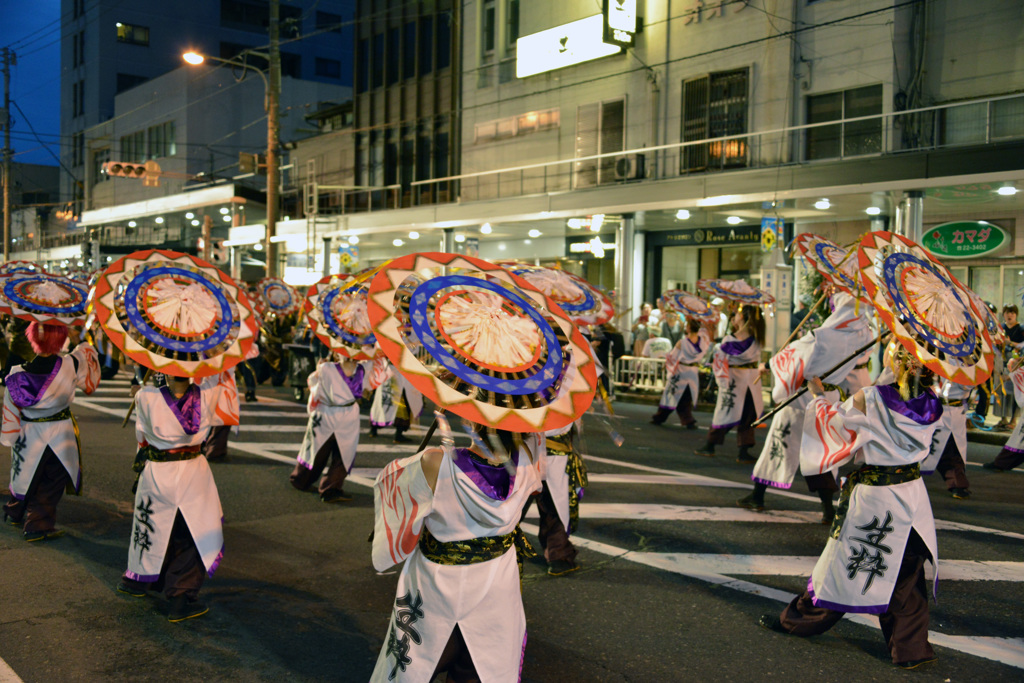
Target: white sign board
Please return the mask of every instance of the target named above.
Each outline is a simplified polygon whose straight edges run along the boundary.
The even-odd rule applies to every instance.
[[[517,55],[516,72],[517,78],[523,78],[584,62],[620,53],[621,47],[603,43],[604,23],[604,16],[599,14],[584,19],[523,37],[517,40]]]

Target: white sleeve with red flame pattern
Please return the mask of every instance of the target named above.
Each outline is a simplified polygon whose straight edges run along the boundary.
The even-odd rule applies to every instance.
[[[376,571],[383,571],[405,560],[416,548],[425,518],[432,511],[433,493],[426,480],[421,464],[423,452],[413,456],[391,462],[381,471],[376,480],[374,490],[374,504],[375,518],[372,548],[372,561]]]
[[[1013,384],[1014,394],[1018,405],[1024,404],[1024,364],[1023,364],[1010,374],[1010,378]]]
[[[729,367],[728,354],[724,353],[720,348],[717,347],[713,355],[712,366],[713,373],[719,383],[727,383],[729,379]]]
[[[840,466],[853,458],[856,445],[856,433],[845,426],[847,412],[854,409],[851,398],[839,405],[830,404],[824,397],[818,396],[812,399],[804,415],[803,432],[803,440],[800,455],[801,472],[806,475],[823,473]]]
[[[76,379],[76,386],[83,390],[85,394],[90,395],[94,393],[100,381],[100,368],[96,349],[91,344],[81,343],[70,354],[78,360]]]
[[[9,392],[5,390],[3,410],[2,431],[0,434],[0,444],[5,446],[12,447],[19,436],[21,432],[21,413],[19,408],[12,401]]]
[[[776,381],[772,391],[773,398],[777,403],[781,403],[801,388],[805,380],[804,373],[805,362],[795,341],[789,345],[770,359],[769,363]]]

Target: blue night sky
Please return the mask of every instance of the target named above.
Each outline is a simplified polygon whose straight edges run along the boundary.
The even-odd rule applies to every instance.
[[[60,112],[60,0],[0,0],[0,47],[10,47],[17,54],[17,65],[11,68],[11,107],[14,124],[10,133],[15,162],[57,165],[55,156],[59,156]],[[46,147],[32,133],[33,128]]]

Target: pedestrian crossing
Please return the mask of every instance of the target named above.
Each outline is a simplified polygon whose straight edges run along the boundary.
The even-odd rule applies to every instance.
[[[689,553],[639,550],[603,541],[586,528],[588,520],[610,523],[639,521],[671,525],[725,522],[770,525],[821,524],[818,498],[795,491],[769,489],[769,495],[807,503],[804,510],[769,510],[759,513],[735,507],[684,505],[654,502],[661,491],[683,487],[750,490],[750,484],[680,470],[655,467],[622,459],[588,455],[584,457],[595,471],[589,474],[590,487],[609,496],[640,485],[647,494],[643,503],[581,502],[581,529],[571,538],[576,546],[596,554],[695,579],[748,594],[788,603],[793,594],[757,582],[757,577],[808,577],[818,558],[817,554],[799,555]],[[231,450],[292,466],[308,418],[303,404],[285,401],[271,403],[260,396],[259,403],[241,403],[241,432],[228,443]],[[953,635],[930,630],[931,643],[1024,669],[1024,639]],[[1024,562],[944,559],[940,556],[939,574],[943,581],[1024,583]],[[77,398],[75,405],[122,418],[129,404],[127,380],[107,382],[93,396]],[[982,534],[1023,541],[1024,534],[938,519],[935,526],[940,532]],[[373,443],[361,439],[358,454],[389,454],[399,458],[415,453],[418,444]],[[372,487],[380,467],[354,467],[347,480],[356,486]],[[532,507],[521,527],[536,537],[536,508]],[[851,614],[846,619],[878,629],[877,617]],[[362,416],[361,434],[368,434],[367,416]],[[420,425],[410,430],[414,438],[426,429]],[[821,548],[807,549],[815,554]]]

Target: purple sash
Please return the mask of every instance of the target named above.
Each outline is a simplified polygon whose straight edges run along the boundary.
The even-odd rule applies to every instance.
[[[723,342],[720,346],[722,352],[729,355],[738,356],[748,350],[755,340],[754,336],[750,336],[745,341],[737,341]]]
[[[940,399],[927,389],[919,395],[907,401],[903,400],[895,386],[891,385],[877,386],[878,392],[887,408],[922,425],[932,424],[941,417],[943,408]]]
[[[30,407],[36,404],[56,377],[62,366],[62,358],[58,357],[52,371],[47,375],[38,374],[24,371],[9,375],[5,382],[13,403],[20,408]]]
[[[200,427],[201,419],[201,391],[197,385],[191,384],[180,399],[176,398],[167,386],[159,388],[168,407],[174,415],[186,434],[193,435],[197,433]]]
[[[514,486],[514,475],[510,475],[504,466],[485,463],[467,448],[455,448],[454,453],[454,462],[459,469],[470,478],[483,493],[493,500],[505,500]],[[518,449],[511,459],[514,465],[518,466]]]
[[[362,365],[358,365],[352,376],[346,375],[340,363],[333,363],[339,374],[350,390],[355,399],[361,399],[363,391],[363,381],[365,372]]]

